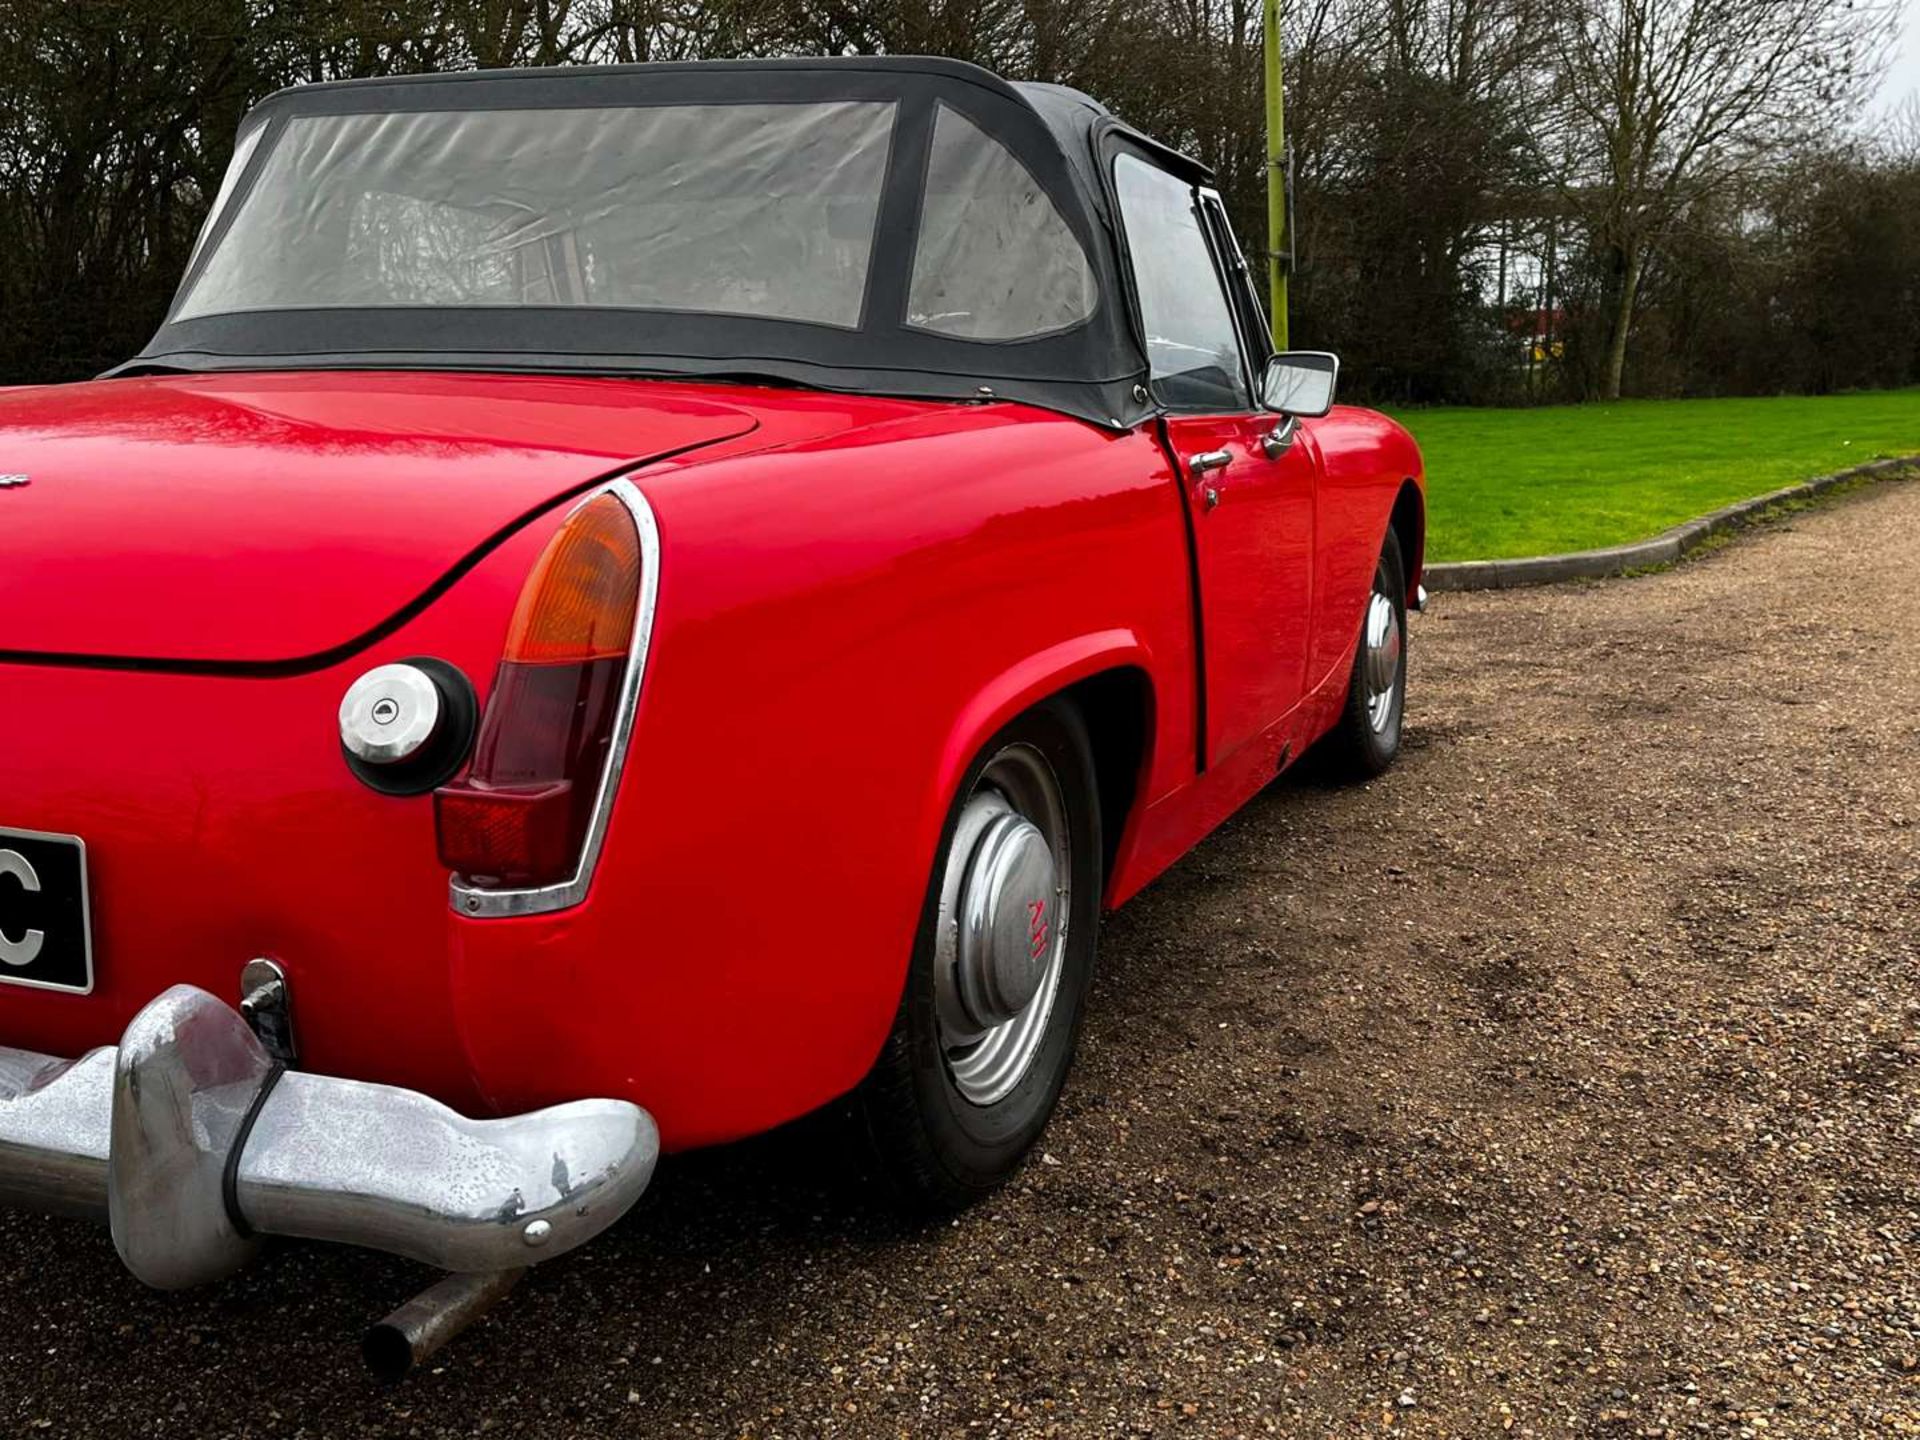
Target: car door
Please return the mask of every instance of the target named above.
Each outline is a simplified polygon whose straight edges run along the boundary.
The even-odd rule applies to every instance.
[[[1113,158],[1113,182],[1126,238],[1154,391],[1190,515],[1200,608],[1206,763],[1216,763],[1287,715],[1303,695],[1310,642],[1317,455],[1309,436],[1256,407],[1253,378],[1270,345],[1252,307],[1216,196],[1124,149]]]

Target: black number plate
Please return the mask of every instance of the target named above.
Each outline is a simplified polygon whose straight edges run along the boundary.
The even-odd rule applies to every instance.
[[[85,848],[79,837],[0,828],[0,984],[13,984],[85,994],[93,989],[93,978]]]

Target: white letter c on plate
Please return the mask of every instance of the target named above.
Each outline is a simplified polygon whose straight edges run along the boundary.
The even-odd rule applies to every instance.
[[[44,940],[43,931],[29,929],[18,943],[10,939],[0,930],[0,962],[15,967],[23,967],[32,963],[39,956]],[[26,893],[38,893],[41,887],[38,875],[24,857],[12,850],[0,849],[0,876],[13,876]]]

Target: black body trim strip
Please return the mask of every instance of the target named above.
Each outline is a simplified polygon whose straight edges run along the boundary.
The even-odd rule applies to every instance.
[[[1178,456],[1164,416],[1156,417],[1154,428],[1159,445],[1170,465],[1186,535],[1188,570],[1192,616],[1195,695],[1195,774],[1204,774],[1208,767],[1208,715],[1204,607],[1197,535],[1192,506],[1187,492],[1188,478]]]

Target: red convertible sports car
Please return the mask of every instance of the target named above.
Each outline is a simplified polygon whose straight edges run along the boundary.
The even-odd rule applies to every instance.
[[[999,1185],[1030,1151],[1061,1091],[1082,1016],[1100,921],[1313,745],[1356,776],[1388,766],[1402,734],[1405,612],[1419,602],[1425,507],[1417,449],[1389,419],[1332,405],[1333,357],[1276,353],[1208,171],[1072,92],[933,59],[854,59],[514,71],[318,85],[275,94],[250,115],[171,310],[146,350],[98,382],[0,391],[0,1201],[104,1217],[134,1274],[168,1288],[221,1277],[272,1233],[373,1245],[470,1277],[416,1305],[399,1344],[446,1332],[516,1272],[601,1232],[645,1189],[658,1153],[757,1133],[843,1098],[905,1196],[951,1206]]]

